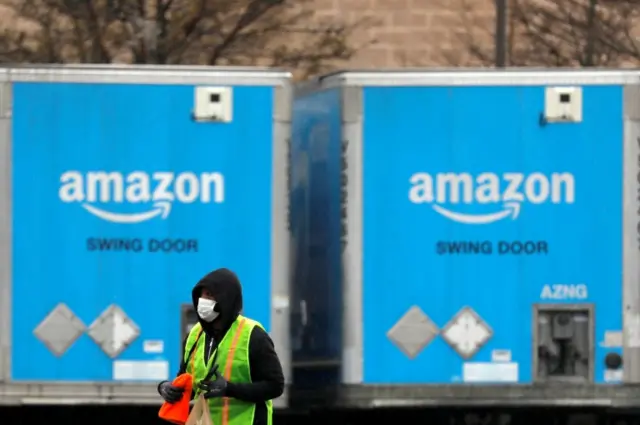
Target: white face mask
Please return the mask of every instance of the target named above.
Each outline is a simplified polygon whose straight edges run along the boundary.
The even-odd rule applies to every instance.
[[[197,309],[198,314],[201,319],[207,322],[211,322],[217,318],[219,314],[218,312],[214,311],[214,309],[216,302],[212,300],[204,298],[199,298]]]

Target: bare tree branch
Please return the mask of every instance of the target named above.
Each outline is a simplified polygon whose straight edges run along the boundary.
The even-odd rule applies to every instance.
[[[640,48],[635,36],[640,16],[640,0],[510,0],[508,14],[508,66],[613,67],[636,65],[640,62]],[[454,55],[450,52],[443,52],[442,56],[452,65],[467,65],[475,62],[487,66],[493,66],[493,19],[479,19],[478,11],[473,8],[477,4],[468,0],[450,0],[460,3],[459,19],[465,29],[457,38],[457,44],[463,48]]]
[[[15,25],[7,25],[0,33],[0,62],[88,62],[93,63],[130,62],[135,63],[268,65],[292,67],[305,74],[325,69],[350,58],[360,46],[354,46],[351,40],[355,32],[372,24],[363,20],[356,22],[341,21],[338,17],[330,22],[321,22],[315,17],[313,0],[18,0],[0,0],[0,5],[11,7],[16,18]]]

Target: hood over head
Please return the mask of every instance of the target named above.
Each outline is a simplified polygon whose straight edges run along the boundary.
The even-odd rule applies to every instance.
[[[220,268],[209,273],[202,278],[194,287],[192,293],[192,299],[194,307],[197,310],[198,301],[202,292],[205,288],[212,294],[216,303],[214,311],[219,312],[219,316],[211,323],[206,322],[199,318],[200,323],[205,331],[213,336],[216,334],[216,339],[221,338],[226,332],[242,310],[243,306],[242,290],[240,282],[235,273],[228,269],[224,268]]]

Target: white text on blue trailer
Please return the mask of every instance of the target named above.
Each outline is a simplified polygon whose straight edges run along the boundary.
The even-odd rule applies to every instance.
[[[172,379],[178,370],[184,339],[196,319],[190,291],[203,275],[222,266],[237,272],[243,286],[244,314],[262,323],[273,339],[288,380],[290,367],[288,294],[289,234],[287,227],[287,158],[291,100],[290,72],[269,69],[182,66],[50,65],[1,68],[0,73],[0,404],[160,404],[157,382]],[[287,394],[274,401],[275,407],[286,407]]]
[[[304,311],[293,311],[293,365],[296,374],[333,365],[333,385],[341,387],[337,402],[345,406],[388,406],[461,404],[632,405],[638,400],[629,384],[640,383],[640,203],[639,199],[640,73],[628,71],[525,70],[397,71],[340,71],[299,86],[294,99],[292,133],[292,232],[295,257],[292,306],[304,305]]]

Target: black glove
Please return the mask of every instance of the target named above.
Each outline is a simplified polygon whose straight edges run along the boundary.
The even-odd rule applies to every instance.
[[[198,384],[198,388],[204,393],[204,398],[207,399],[218,397],[223,397],[225,394],[227,386],[227,382],[225,378],[220,374],[216,368],[213,373],[212,380],[207,381],[203,381]]]
[[[167,381],[162,381],[158,386],[158,392],[165,401],[169,403],[175,403],[181,400],[182,396],[184,392],[184,388],[173,386],[171,382]]]

